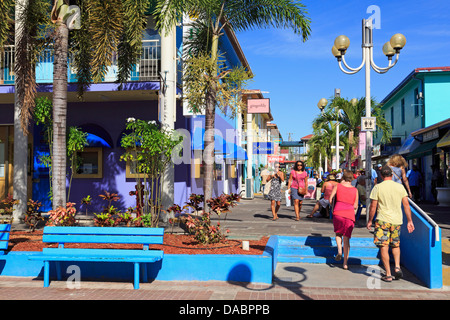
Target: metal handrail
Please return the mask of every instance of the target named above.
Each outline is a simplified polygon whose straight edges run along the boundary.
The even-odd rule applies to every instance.
[[[410,199],[408,197],[408,199],[410,206],[414,207],[414,208],[418,213],[422,215],[423,218],[429,222],[434,229],[435,233],[435,237],[436,241],[440,242],[439,231],[439,225],[426,213],[415,203]]]

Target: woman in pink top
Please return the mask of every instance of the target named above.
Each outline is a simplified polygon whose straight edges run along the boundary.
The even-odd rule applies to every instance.
[[[336,234],[336,242],[338,250],[338,254],[335,256],[336,261],[340,261],[342,257],[342,237],[344,241],[344,257],[343,268],[347,270],[348,268],[348,260],[350,248],[350,240],[355,221],[355,211],[358,205],[358,190],[350,184],[353,179],[353,173],[347,169],[344,172],[342,181],[335,186],[330,197],[330,204],[335,197],[335,203],[333,211],[333,219],[334,231]]]
[[[329,212],[330,202],[329,200],[333,189],[336,184],[337,186],[336,178],[333,174],[329,174],[327,178],[327,179],[322,186],[323,196],[319,201],[317,201],[312,211],[307,217],[308,218],[318,217],[321,215],[319,210],[326,209],[326,217],[329,217]],[[317,214],[315,213],[318,212]]]
[[[304,188],[305,192],[308,184],[308,175],[305,169],[304,161],[297,161],[294,166],[292,172],[291,170],[288,185],[288,191],[291,195],[291,197],[294,201],[294,208],[296,216],[296,221],[300,221],[300,213],[304,196],[299,194],[298,191],[299,188]]]

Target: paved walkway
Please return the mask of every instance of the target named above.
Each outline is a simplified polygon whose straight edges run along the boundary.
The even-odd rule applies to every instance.
[[[133,290],[132,283],[98,282],[83,281],[78,289],[67,288],[66,282],[53,282],[49,288],[42,288],[42,281],[29,278],[0,277],[0,299],[13,300],[17,299],[74,300],[235,300],[299,300],[360,299],[364,300],[391,299],[441,299],[450,300],[450,281],[444,280],[444,288],[431,290],[425,287],[415,276],[404,270],[404,279],[390,283],[380,282],[380,269],[376,266],[351,266],[349,271],[343,270],[339,265],[325,264],[279,263],[275,272],[273,284],[264,284],[209,281],[205,282],[189,281],[154,281],[150,283],[141,283],[139,290]],[[279,235],[303,236],[307,235],[322,236],[334,236],[332,222],[328,219],[306,219],[306,215],[311,211],[315,201],[305,199],[300,221],[295,221],[293,207],[282,206],[279,212],[279,220],[271,221],[270,203],[259,195],[252,200],[244,200],[225,217],[221,217],[222,227],[230,229],[230,237],[238,239],[258,239],[262,236]],[[429,214],[441,226],[444,252],[443,257],[444,272],[450,268],[450,209],[431,205],[421,205],[422,209]],[[365,218],[364,213],[352,234],[356,237],[373,237],[365,227]]]

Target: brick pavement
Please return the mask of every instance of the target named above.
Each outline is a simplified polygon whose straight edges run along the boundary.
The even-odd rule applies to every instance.
[[[53,282],[49,288],[42,288],[42,281],[38,281],[28,278],[0,277],[0,300],[146,300],[215,300],[219,301],[224,300],[450,300],[450,290],[423,289],[417,290],[350,288],[304,287],[297,283],[279,282],[275,281],[272,285],[263,284],[211,281],[202,282],[196,281],[155,281],[151,283],[142,283],[140,290],[134,290],[131,283],[93,282],[82,282],[80,289],[68,289],[65,282]]]

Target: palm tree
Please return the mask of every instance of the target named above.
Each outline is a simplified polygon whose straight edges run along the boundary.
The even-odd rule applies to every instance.
[[[361,117],[365,117],[365,98],[351,100],[351,101],[341,97],[335,97],[328,105],[322,114],[313,121],[313,128],[319,128],[328,123],[339,121],[340,125],[340,134],[342,136],[339,141],[343,142],[347,151],[347,163],[349,167],[351,162],[354,148],[356,148],[358,144],[358,139],[361,127]],[[372,108],[372,116],[376,117],[377,126],[382,132],[381,142],[385,143],[389,142],[392,136],[392,128],[382,115],[381,109],[372,98],[371,102]]]
[[[219,39],[224,33],[224,28],[229,28],[235,31],[243,31],[255,28],[264,28],[271,27],[292,29],[294,33],[300,35],[305,42],[310,34],[310,22],[304,5],[294,0],[157,0],[157,5],[154,13],[157,18],[157,27],[164,32],[182,20],[184,13],[195,18],[195,23],[201,26],[196,30],[202,30],[201,34],[206,41],[200,42],[199,46],[208,50],[212,66],[211,75],[215,78],[219,72],[218,64],[219,50]],[[205,117],[205,146],[204,163],[205,171],[203,187],[205,200],[212,197],[212,189],[214,158],[214,139],[215,115],[217,99],[217,82],[211,81],[204,93]]]
[[[332,160],[330,156],[332,152],[331,146],[334,144],[335,140],[334,136],[336,131],[334,127],[331,123],[327,122],[328,123],[324,123],[319,127],[313,127],[313,137],[309,141],[310,148],[308,152],[307,157],[308,165],[315,167],[321,167],[320,157],[322,156],[322,161],[328,159]],[[329,166],[328,162],[326,166]]]
[[[123,83],[128,79],[133,66],[141,55],[143,31],[146,27],[146,14],[150,3],[149,0],[80,0],[72,1],[81,9],[80,29],[69,32],[67,24],[72,20],[74,13],[67,0],[53,0],[53,10],[48,0],[38,0],[28,1],[24,0],[22,9],[23,32],[17,41],[15,71],[21,109],[20,116],[23,132],[28,135],[28,125],[33,111],[37,88],[35,78],[35,66],[40,53],[45,45],[53,44],[54,52],[54,82],[53,95],[54,117],[54,146],[52,167],[54,174],[53,207],[65,206],[66,172],[66,153],[67,75],[68,51],[72,52],[73,66],[77,71],[79,98],[91,82],[102,80],[112,62],[113,53],[118,52],[118,82]],[[13,43],[14,36],[11,35],[14,13],[14,0],[5,0],[0,2],[0,48],[7,44]]]

